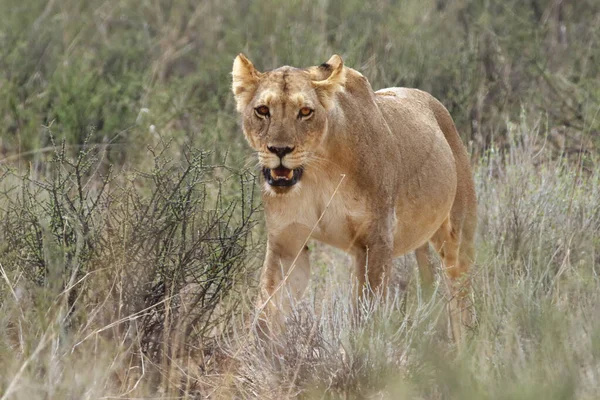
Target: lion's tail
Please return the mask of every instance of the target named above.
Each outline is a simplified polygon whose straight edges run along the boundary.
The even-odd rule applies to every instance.
[[[457,180],[457,190],[455,200],[451,211],[450,220],[452,225],[456,231],[461,232],[461,244],[459,252],[459,258],[465,257],[472,262],[474,257],[474,237],[476,232],[477,220],[477,213],[476,206],[477,202],[475,188],[470,161],[467,151],[461,139],[451,116],[448,111],[438,100],[431,96],[429,104],[444,135],[453,153],[456,162]]]

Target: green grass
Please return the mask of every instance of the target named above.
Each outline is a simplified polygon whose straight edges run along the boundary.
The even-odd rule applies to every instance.
[[[335,0],[317,3],[302,0],[257,2],[226,0],[187,1],[78,1],[2,0],[0,20],[0,113],[0,150],[13,155],[48,146],[50,139],[43,127],[52,124],[55,135],[73,145],[80,144],[94,126],[92,142],[112,144],[111,162],[139,162],[140,151],[129,151],[146,145],[154,138],[148,127],[177,141],[179,146],[192,145],[244,157],[229,87],[232,59],[243,50],[261,70],[286,64],[298,66],[318,65],[336,52],[343,56],[347,64],[362,71],[376,88],[391,86],[417,87],[436,95],[450,109],[466,142],[472,142],[475,153],[493,143],[506,144],[509,123],[520,121],[523,109],[535,118],[541,114],[547,116],[549,126],[565,141],[560,147],[590,147],[598,142],[600,92],[598,58],[600,54],[599,4],[591,0],[563,4],[551,0],[521,1],[381,1],[371,2]]]
[[[595,399],[600,388],[600,177],[597,148],[600,143],[600,4],[596,1],[559,2],[552,0],[322,1],[104,1],[0,0],[0,375],[0,399],[169,398],[262,398],[551,399]],[[413,256],[398,259],[396,285],[409,280],[406,292],[392,290],[386,303],[365,304],[366,320],[359,326],[352,323],[348,258],[327,246],[312,244],[313,279],[309,291],[288,320],[286,333],[273,339],[285,350],[276,355],[254,339],[252,312],[264,242],[254,158],[243,139],[230,90],[230,72],[234,56],[241,51],[260,68],[318,65],[335,53],[368,77],[374,88],[405,85],[430,91],[449,108],[473,157],[479,204],[477,259],[473,272],[473,302],[478,322],[459,351],[448,338],[445,288],[441,280],[432,299],[420,292]]]

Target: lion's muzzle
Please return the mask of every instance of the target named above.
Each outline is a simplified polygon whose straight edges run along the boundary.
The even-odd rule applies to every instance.
[[[272,169],[263,167],[263,173],[265,180],[270,186],[281,187],[290,187],[294,185],[299,181],[302,176],[303,170],[302,168],[290,169],[281,165],[276,168]]]

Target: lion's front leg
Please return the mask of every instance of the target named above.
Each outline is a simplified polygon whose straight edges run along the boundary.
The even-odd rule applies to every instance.
[[[393,232],[395,221],[394,217],[389,216],[372,222],[362,237],[354,251],[354,268],[357,282],[355,295],[358,300],[365,296],[385,296],[389,285],[393,255]]]
[[[289,234],[280,234],[276,236],[269,236],[260,284],[260,292],[257,305],[257,310],[259,314],[260,328],[264,336],[274,330],[282,330],[285,315],[289,313],[297,300],[301,297],[308,285],[310,274],[309,251],[300,235],[290,229]]]

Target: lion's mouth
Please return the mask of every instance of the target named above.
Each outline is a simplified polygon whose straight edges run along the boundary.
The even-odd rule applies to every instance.
[[[295,185],[299,181],[301,177],[303,172],[303,168],[289,169],[281,165],[278,168],[271,169],[264,167],[263,169],[263,173],[265,180],[270,186],[283,187],[289,187]]]

